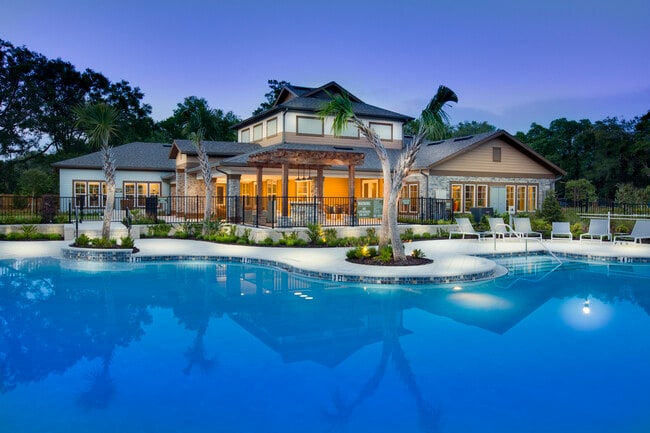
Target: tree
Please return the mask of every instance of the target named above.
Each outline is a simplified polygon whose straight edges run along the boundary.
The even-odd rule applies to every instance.
[[[574,205],[576,205],[581,202],[585,200],[593,201],[597,198],[595,186],[587,179],[580,179],[576,180],[571,180],[566,183],[566,199],[573,201]]]
[[[347,94],[331,95],[331,99],[325,103],[319,112],[320,117],[334,116],[332,130],[335,134],[339,134],[348,127],[348,121],[352,122],[369,142],[379,158],[382,169],[384,182],[382,220],[379,236],[379,247],[385,247],[391,242],[393,250],[393,259],[398,262],[406,260],[403,244],[398,230],[397,211],[398,198],[405,178],[407,177],[422,143],[428,137],[440,137],[444,135],[447,129],[448,118],[443,109],[448,102],[458,102],[457,95],[450,89],[441,85],[434,96],[418,118],[418,128],[412,139],[405,142],[404,147],[393,167],[387,151],[380,137],[371,127],[360,120],[355,114],[350,100]]]
[[[460,122],[455,126],[451,127],[452,137],[460,137],[464,136],[473,135],[496,131],[498,129],[494,126],[485,121],[480,122],[474,121],[470,122]]]
[[[110,239],[110,226],[114,209],[115,197],[115,172],[116,168],[114,155],[110,140],[117,135],[119,129],[120,113],[116,108],[104,103],[95,103],[76,107],[74,111],[77,117],[77,125],[84,130],[89,142],[99,147],[102,154],[103,164],[103,168],[106,184],[107,193],[102,228],[102,238],[106,240]]]
[[[634,204],[643,204],[647,203],[650,198],[648,195],[648,188],[635,188],[632,184],[628,183],[618,183],[615,195],[615,200],[617,203]]]
[[[236,141],[237,133],[230,128],[241,120],[231,111],[225,113],[220,109],[214,109],[210,107],[206,99],[195,96],[185,97],[183,102],[178,104],[172,116],[155,124],[155,130],[154,134],[158,136],[158,141],[172,141],[179,138],[191,139],[189,134],[197,130],[190,131],[186,130],[187,114],[201,111],[205,117],[203,122],[204,134],[203,140],[228,141]]]
[[[285,86],[290,85],[290,83],[286,81],[268,80],[268,84],[271,90],[265,94],[266,101],[261,103],[257,109],[252,112],[253,117],[254,116],[263,112],[271,108],[274,104],[281,91]]]
[[[22,172],[18,181],[18,192],[23,195],[38,196],[45,194],[57,192],[54,186],[56,182],[51,174],[39,168],[31,168]]]
[[[206,131],[216,129],[215,122],[218,117],[204,99],[192,99],[191,102],[182,114],[185,119],[183,126],[184,133],[194,144],[197,150],[198,157],[205,188],[205,201],[202,233],[205,237],[209,234],[210,224],[210,220],[212,212],[212,198],[213,194],[212,183],[212,174],[209,162],[209,158],[203,142],[206,135]]]
[[[540,215],[543,219],[550,223],[560,221],[562,221],[563,217],[563,213],[561,207],[554,191],[552,190],[547,193],[547,194],[542,204]]]

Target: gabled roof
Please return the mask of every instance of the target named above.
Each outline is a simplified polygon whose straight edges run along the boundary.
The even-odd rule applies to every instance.
[[[268,110],[257,115],[248,118],[230,128],[237,129],[256,123],[265,118],[274,114],[285,110],[292,111],[304,111],[316,113],[329,98],[328,94],[336,94],[347,93],[353,105],[353,109],[356,114],[361,117],[370,117],[405,122],[413,119],[411,117],[365,103],[335,82],[331,82],[317,88],[312,88],[293,86],[286,86],[280,93],[274,106]]]
[[[218,141],[203,141],[202,144],[206,150],[208,156],[223,157],[229,157],[255,151],[261,147],[259,144],[251,143],[245,143]],[[175,159],[178,153],[183,153],[188,155],[195,156],[198,154],[194,143],[190,140],[176,139],[171,146],[171,149],[168,153],[168,158]]]
[[[169,171],[173,172],[175,169],[175,162],[169,159],[171,144],[160,143],[133,142],[119,146],[113,148],[117,170],[160,171]],[[52,164],[53,167],[60,169],[102,169],[103,165],[102,154],[100,150],[86,155],[58,162]]]
[[[508,143],[541,165],[558,175],[566,175],[565,171],[505,131],[501,130],[497,131],[462,137],[457,137],[445,140],[424,142],[418,154],[413,169],[427,169],[432,168],[460,155],[476,148],[489,141],[496,139],[501,139]]]

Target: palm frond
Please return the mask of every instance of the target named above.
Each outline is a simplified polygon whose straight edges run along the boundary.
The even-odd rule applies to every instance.
[[[77,106],[73,110],[77,118],[76,126],[82,129],[92,144],[102,147],[107,146],[112,138],[118,135],[120,116],[120,112],[114,107],[105,103],[96,103]]]
[[[356,118],[353,110],[352,103],[347,94],[341,94],[333,95],[328,92],[328,96],[330,96],[330,100],[322,105],[317,114],[322,118],[329,117],[329,116],[333,117],[333,121],[332,130],[335,134],[339,134],[348,127],[348,121]]]
[[[443,85],[440,85],[436,93],[422,112],[420,118],[420,131],[425,133],[429,138],[436,139],[441,138],[446,129],[445,124],[449,122],[449,118],[447,114],[444,110],[445,105],[451,102],[458,103],[458,98],[454,91]]]

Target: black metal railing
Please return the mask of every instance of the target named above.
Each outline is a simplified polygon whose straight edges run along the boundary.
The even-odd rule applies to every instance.
[[[310,224],[319,224],[324,227],[377,225],[381,222],[382,199],[340,197],[268,196],[228,196],[211,198],[210,217],[232,223],[272,227],[304,227]],[[68,197],[50,195],[39,197],[11,196],[0,196],[0,223],[9,224],[44,223],[70,223],[74,221],[103,221],[106,195],[84,195]],[[112,221],[125,222],[128,214],[133,224],[200,222],[205,217],[205,196],[159,196],[137,197],[116,195]],[[453,219],[452,200],[442,199],[412,198],[400,200],[398,207],[398,222],[404,224],[436,224]]]
[[[626,203],[604,200],[593,201],[585,200],[577,202],[561,202],[563,210],[573,212],[583,217],[605,216],[609,215],[617,219],[645,219],[650,218],[650,203]]]

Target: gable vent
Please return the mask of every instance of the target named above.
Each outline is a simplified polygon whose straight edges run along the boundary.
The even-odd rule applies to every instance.
[[[454,142],[464,141],[470,139],[474,137],[473,135],[468,135],[470,136],[459,137],[454,139]]]

